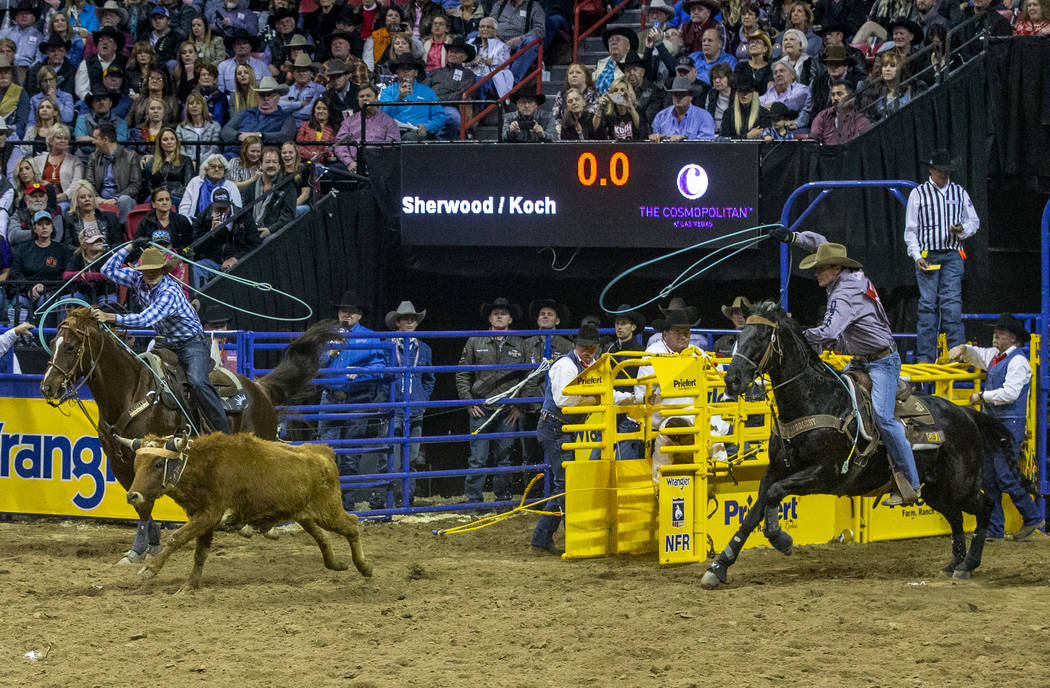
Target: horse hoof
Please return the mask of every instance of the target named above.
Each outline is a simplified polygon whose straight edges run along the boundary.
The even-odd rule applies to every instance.
[[[138,574],[142,579],[149,579],[155,577],[156,573],[153,569],[148,566],[144,566],[139,569]]]
[[[245,525],[237,531],[239,535],[249,540],[255,533],[255,529],[249,525]]]
[[[143,562],[143,556],[129,549],[115,564],[115,566],[128,566],[140,564]]]
[[[953,572],[952,576],[954,579],[965,580],[972,578],[972,571],[958,569]]]
[[[701,587],[710,590],[718,588],[722,583],[718,576],[709,570],[703,574],[701,581]]]
[[[367,578],[371,578],[373,574],[373,568],[371,564],[365,564],[358,568],[359,572],[363,577]]]
[[[265,538],[272,540],[278,540],[280,536],[279,532],[275,526],[262,533]]]
[[[950,578],[954,576],[955,570],[952,566],[946,566],[941,571],[942,575]]]

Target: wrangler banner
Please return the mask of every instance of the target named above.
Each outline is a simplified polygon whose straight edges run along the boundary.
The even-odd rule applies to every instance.
[[[52,408],[42,399],[2,398],[0,402],[0,512],[137,520],[136,511],[126,503],[126,492],[110,470],[94,429],[77,407]],[[153,518],[164,521],[186,521],[185,512],[168,498],[163,498],[154,505]],[[85,407],[95,418],[98,411],[93,401],[85,401]]]

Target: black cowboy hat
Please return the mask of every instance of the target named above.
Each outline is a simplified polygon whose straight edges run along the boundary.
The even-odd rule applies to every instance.
[[[355,290],[350,289],[343,292],[339,300],[332,304],[336,310],[351,308],[364,311],[363,301]]]
[[[116,49],[119,54],[125,46],[126,40],[125,33],[113,27],[105,26],[92,34],[93,40],[97,47],[101,38],[108,37],[113,39],[116,43]]]
[[[84,101],[88,108],[92,108],[94,101],[100,98],[105,98],[110,99],[111,107],[115,107],[120,102],[121,98],[119,93],[104,91],[106,92],[93,93],[89,93],[84,97]]]
[[[570,313],[568,308],[563,304],[553,299],[542,299],[531,301],[528,307],[529,317],[530,324],[535,323],[538,317],[539,311],[543,308],[551,308],[556,311],[557,315],[562,327],[567,327],[570,321]]]
[[[670,310],[665,313],[664,317],[653,321],[652,326],[657,331],[662,332],[673,327],[677,327],[692,328],[699,324],[699,320],[691,323],[691,316],[684,310]]]
[[[591,325],[588,324],[580,326],[577,333],[574,338],[574,345],[582,347],[588,347],[597,346],[600,340],[599,329]]]
[[[717,0],[687,0],[682,5],[683,11],[688,15],[694,5],[702,5],[708,8],[711,12],[713,16],[721,11],[721,7]]]
[[[337,18],[335,22],[353,26],[361,26],[364,22],[364,17],[362,13],[355,11],[353,7],[349,5],[344,6]]]
[[[784,103],[777,101],[773,101],[767,108],[768,118],[771,123],[780,119],[795,120],[798,116],[798,111],[789,109]]]
[[[644,329],[646,322],[645,316],[638,311],[632,310],[630,304],[622,304],[615,310],[619,311],[614,315],[614,319],[626,319],[635,324],[636,328],[639,333]]]
[[[758,89],[754,77],[753,71],[745,61],[734,68],[734,74],[733,87],[735,91],[757,91]]]
[[[224,37],[224,43],[227,49],[232,51],[234,43],[241,40],[246,41],[249,43],[253,52],[258,50],[261,44],[261,38],[257,35],[251,34],[243,28],[238,28],[230,35]]]
[[[936,149],[932,151],[924,162],[928,167],[939,171],[952,172],[956,171],[956,163],[952,158],[948,149]]]
[[[298,13],[292,9],[284,8],[280,8],[271,13],[267,21],[268,25],[272,28],[275,27],[276,23],[282,19],[291,18],[298,20]]]
[[[1023,322],[1010,313],[1002,313],[997,321],[991,325],[995,328],[1007,331],[1015,335],[1019,343],[1027,343],[1030,339],[1030,334],[1026,329]]]
[[[510,95],[509,98],[513,103],[517,103],[520,98],[533,98],[539,106],[545,103],[545,95],[541,93],[537,93],[530,91],[525,91],[524,89],[515,92]]]
[[[639,47],[639,41],[637,32],[630,28],[621,26],[616,26],[605,30],[602,35],[603,46],[608,50],[608,44],[610,36],[619,35],[624,37],[629,40],[631,52],[636,52]]]
[[[475,59],[477,52],[475,47],[467,42],[462,36],[456,35],[451,42],[447,43],[445,47],[446,51],[454,49],[463,51],[466,55],[466,62],[470,62]]]
[[[49,48],[56,47],[63,47],[68,52],[71,47],[71,42],[55,34],[51,34],[46,40],[40,43],[39,50],[42,53],[46,53]]]
[[[352,47],[357,43],[360,43],[360,38],[349,32],[345,31],[336,31],[328,35],[327,40],[327,44],[330,46],[335,39],[340,38],[344,40]]]
[[[699,325],[700,321],[697,308],[693,306],[688,306],[681,297],[674,297],[669,300],[667,307],[661,306],[658,307],[666,320],[672,313],[681,313],[689,321],[688,326],[693,327]],[[656,320],[652,325],[656,326]]]
[[[483,303],[480,310],[482,319],[487,319],[492,310],[498,308],[502,308],[509,311],[513,320],[518,321],[521,317],[521,308],[504,297],[498,297],[490,303]]]
[[[636,51],[633,50],[628,52],[623,61],[618,64],[619,69],[625,73],[628,67],[636,66],[644,69],[645,65]]]
[[[36,19],[39,19],[42,13],[42,7],[38,4],[32,4],[24,0],[23,0],[9,10],[13,18],[18,12],[29,12],[33,14]]]
[[[410,53],[407,53],[390,60],[388,64],[390,71],[396,74],[397,70],[401,68],[410,68],[415,69],[420,73],[425,72],[425,65],[420,60]]]
[[[823,36],[830,32],[836,31],[842,33],[844,38],[849,36],[851,33],[848,27],[843,23],[834,19],[829,19],[822,24],[820,29],[817,33],[821,36]]]
[[[199,314],[200,320],[206,327],[209,326],[215,329],[227,329],[233,318],[233,312],[229,309],[221,304],[215,303],[209,303],[202,308]]]
[[[893,29],[899,26],[907,29],[912,33],[913,37],[911,43],[913,46],[922,42],[924,34],[922,27],[914,21],[904,16],[900,16],[892,20],[887,28],[888,32],[892,36]]]

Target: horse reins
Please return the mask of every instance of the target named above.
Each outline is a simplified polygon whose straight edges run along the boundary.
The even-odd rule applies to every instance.
[[[90,369],[83,376],[79,382],[74,383],[72,370],[78,367],[82,367],[83,360],[86,353],[90,354],[89,337],[86,333],[76,332],[68,323],[64,322],[58,328],[56,335],[60,335],[63,329],[80,336],[81,341],[74,359],[74,363],[68,371],[54,361],[54,355],[44,373],[45,378],[52,367],[60,373],[66,390],[57,402],[48,402],[51,406],[56,407],[68,400],[79,400],[79,390],[93,374],[101,358],[105,344],[105,339],[103,335],[99,351],[97,356],[91,354],[93,359]]]

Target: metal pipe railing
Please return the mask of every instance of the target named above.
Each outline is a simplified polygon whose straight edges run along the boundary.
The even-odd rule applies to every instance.
[[[495,108],[498,112],[500,133],[498,139],[502,137],[503,114],[500,106],[508,100],[510,96],[525,87],[530,81],[535,80],[537,96],[542,92],[542,75],[544,63],[543,48],[543,39],[535,38],[512,55],[482,79],[464,91],[464,97],[468,96],[490,80],[503,69],[507,68],[518,58],[535,46],[537,47],[537,65],[535,69],[524,77],[519,83],[515,84],[507,94],[498,97],[495,103],[488,106],[468,121],[461,117],[460,140],[464,139],[467,131],[487,116]]]
[[[579,3],[575,3],[574,14],[574,26],[572,60],[574,63],[578,62],[578,52],[580,43],[585,39],[607,23],[613,16],[618,14],[627,4],[634,0],[622,0],[612,8],[599,20],[581,34],[580,31],[580,7]]]

